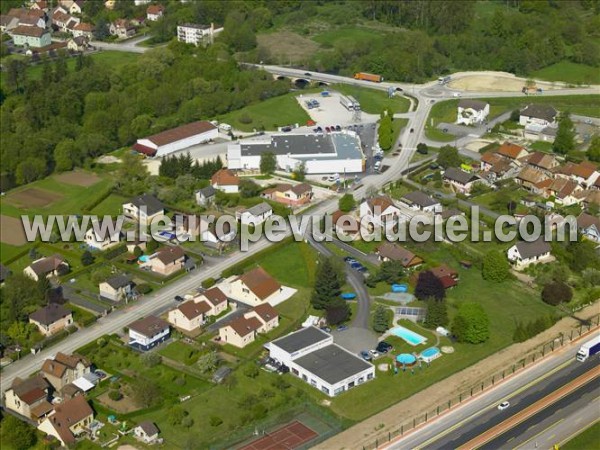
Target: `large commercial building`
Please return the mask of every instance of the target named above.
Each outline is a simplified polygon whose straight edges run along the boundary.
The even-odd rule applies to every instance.
[[[332,397],[375,378],[375,369],[373,365],[333,343],[333,336],[313,326],[309,326],[265,345],[270,350],[270,357],[287,366],[292,374]]]
[[[364,155],[362,151],[360,139],[355,132],[344,132],[325,134],[279,134],[260,139],[240,141],[229,145],[227,152],[228,167],[232,169],[251,170],[259,169],[261,154],[270,152],[276,155],[277,163],[280,170],[292,171],[304,162],[307,174],[350,173],[359,173],[364,171]]]
[[[149,156],[163,156],[189,147],[207,142],[218,137],[218,130],[216,126],[206,121],[197,121],[150,136],[146,138],[140,139],[133,145],[133,149]]]

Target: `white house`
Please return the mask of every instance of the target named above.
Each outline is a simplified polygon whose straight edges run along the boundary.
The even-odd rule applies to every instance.
[[[134,436],[139,440],[145,443],[150,444],[155,443],[159,441],[158,434],[159,436],[159,431],[157,427],[153,422],[149,421],[142,422],[133,429]]]
[[[239,193],[239,185],[240,181],[239,178],[232,170],[223,168],[217,171],[211,178],[211,186],[215,189],[219,190],[226,193]]]
[[[445,171],[443,175],[443,180],[447,182],[456,192],[468,195],[473,185],[477,182],[481,180],[478,176],[453,167],[448,167]]]
[[[139,140],[131,147],[135,150],[148,156],[155,156],[159,157],[196,145],[208,142],[218,137],[218,130],[216,126],[206,121],[198,121],[183,125]]]
[[[167,340],[170,336],[170,327],[169,323],[155,316],[148,316],[148,317],[135,321],[128,326],[129,332],[129,345],[139,350],[146,351]]]
[[[79,436],[84,435],[89,432],[89,428],[93,420],[94,412],[83,395],[78,395],[55,406],[54,413],[50,415],[38,426],[38,430],[43,432],[58,439],[63,447],[71,447],[75,445]]]
[[[55,255],[40,258],[34,261],[22,271],[23,273],[37,282],[42,276],[48,278],[62,275],[68,273],[69,269],[69,265],[61,255],[55,254]]]
[[[177,35],[178,41],[198,46],[199,45],[204,42],[211,42],[215,35],[223,31],[223,27],[215,28],[213,23],[209,26],[187,23],[185,24],[177,25]]]
[[[557,111],[551,105],[537,104],[530,104],[523,109],[520,113],[519,124],[524,126],[536,124],[545,127],[556,125]]]
[[[426,194],[421,191],[413,191],[402,196],[400,200],[401,205],[413,210],[423,211],[423,212],[432,214],[437,213],[441,213],[442,209],[442,205],[439,201],[435,200]]]
[[[20,25],[10,31],[15,47],[16,46],[24,46],[32,48],[39,48],[47,46],[51,44],[51,39],[50,32],[47,30],[36,26]]]
[[[261,304],[266,303],[275,298],[282,289],[280,283],[276,280],[263,269],[261,267],[257,267],[233,280],[229,285],[230,290],[229,295],[233,299],[249,305],[255,307]]]
[[[103,298],[114,301],[122,301],[134,296],[134,285],[130,278],[125,275],[116,275],[99,284],[99,294],[101,298]]]
[[[395,225],[401,217],[401,211],[388,196],[377,196],[361,203],[359,210],[361,221],[367,221],[371,223],[375,226],[381,226],[386,228]]]
[[[257,306],[253,309],[242,316],[228,323],[219,329],[219,335],[222,343],[230,344],[239,348],[242,348],[251,343],[255,340],[258,333],[267,333],[277,327],[279,323],[279,316],[276,310],[270,304],[266,303]]]
[[[468,99],[461,99],[458,104],[457,113],[457,119],[456,123],[459,124],[469,125],[480,124],[484,122],[489,114],[489,104],[483,101]]]
[[[577,219],[577,224],[579,232],[586,238],[595,242],[600,243],[600,218],[586,213],[581,213]]]
[[[550,244],[542,239],[530,242],[523,241],[519,242],[508,249],[508,258],[518,269],[523,268],[532,263],[541,263],[548,262],[552,260]]]
[[[133,198],[127,203],[123,204],[123,212],[124,216],[133,221],[149,225],[154,219],[164,215],[164,205],[155,197],[148,194],[144,194]]]
[[[134,36],[136,32],[136,28],[129,20],[123,19],[118,19],[110,24],[109,28],[109,32],[111,36],[116,36],[120,39],[125,39]]]
[[[192,332],[204,325],[208,316],[207,314],[211,308],[209,304],[205,301],[201,301],[197,302],[193,300],[188,300],[177,307],[169,311],[168,316],[168,322],[180,329],[188,332]]]
[[[313,326],[309,326],[271,342],[266,345],[269,351],[270,357],[290,368],[290,373],[329,396],[333,397],[375,378],[375,370],[374,366],[356,355],[333,343],[333,336]]]
[[[164,7],[161,5],[149,5],[146,11],[146,17],[148,21],[156,21],[160,20],[163,16],[164,12]]]
[[[255,226],[264,222],[268,220],[268,218],[272,216],[273,212],[272,208],[267,202],[263,202],[250,208],[241,210],[236,212],[236,218],[241,224],[246,225],[250,225]]]
[[[120,231],[114,222],[111,226],[102,227],[99,222],[96,221],[92,223],[92,227],[85,233],[84,241],[88,246],[94,249],[103,251],[119,244],[120,238]]]

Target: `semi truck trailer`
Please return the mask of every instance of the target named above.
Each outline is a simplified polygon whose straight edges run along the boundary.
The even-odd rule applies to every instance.
[[[359,72],[354,75],[354,79],[369,81],[378,83],[383,81],[383,77],[379,75],[367,73]]]
[[[351,98],[347,97],[348,96],[341,95],[340,98],[340,103],[348,110],[354,110],[354,103]]]
[[[587,342],[582,345],[577,353],[576,358],[577,361],[582,362],[586,361],[589,358],[600,352],[600,333],[594,337],[594,338]]]

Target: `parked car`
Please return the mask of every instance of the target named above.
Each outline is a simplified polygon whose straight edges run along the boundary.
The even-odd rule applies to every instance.
[[[349,256],[345,256],[347,257],[344,257],[344,261],[348,262],[353,261],[355,261],[355,259]]]
[[[503,401],[505,402],[500,403],[497,408],[501,411],[506,409],[509,408],[510,404],[508,401]]]
[[[372,358],[376,358],[380,356],[380,353],[376,350],[373,349],[369,351],[372,357]]]
[[[374,165],[374,170],[379,171],[381,167],[381,161],[376,161]]]
[[[305,72],[307,73],[304,73],[304,75],[309,77],[313,75],[309,72]]]
[[[344,331],[348,329],[349,328],[345,325],[340,325],[337,327],[337,331]]]
[[[410,131],[410,133],[414,133],[414,128],[411,128]]]
[[[320,329],[328,333],[332,333],[330,332],[332,331],[330,327],[323,327]]]
[[[293,129],[289,126],[285,126],[287,127],[283,127],[282,130],[284,132],[289,132]]]
[[[336,125],[335,127],[336,131],[341,131],[341,129],[342,129],[340,125]]]
[[[322,133],[323,131],[322,127],[320,126],[319,125],[316,129],[317,134],[318,133]]]
[[[393,350],[393,346],[387,342],[386,341],[382,341],[378,343],[375,350],[380,353],[387,353],[392,350]]]
[[[364,360],[369,361],[373,358],[372,357],[371,354],[367,351],[362,351],[361,350],[360,355]]]
[[[328,134],[331,130],[329,126],[326,126],[325,129],[325,130]]]
[[[443,131],[445,133],[449,132],[448,131],[448,128],[443,128],[442,132]]]
[[[314,133],[318,133],[319,132],[318,128],[314,128],[313,131]]]
[[[177,294],[174,298],[174,300],[178,302],[181,302],[185,299],[182,296],[178,295]]]
[[[374,155],[374,159],[377,161],[381,161],[383,159],[383,155],[379,153],[377,153]]]

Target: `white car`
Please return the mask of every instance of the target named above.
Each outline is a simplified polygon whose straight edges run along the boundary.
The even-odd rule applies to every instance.
[[[461,94],[457,92],[452,95],[455,97],[461,97]]]
[[[372,358],[376,358],[380,356],[380,354],[375,350],[370,350],[369,353],[371,354]]]
[[[500,403],[497,408],[501,411],[506,409],[509,408],[510,404],[508,401],[503,401],[505,402]]]
[[[376,161],[374,165],[374,170],[378,171],[381,167],[381,163],[380,161]]]

